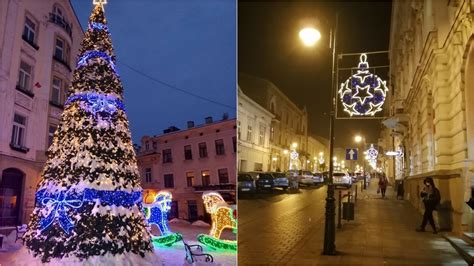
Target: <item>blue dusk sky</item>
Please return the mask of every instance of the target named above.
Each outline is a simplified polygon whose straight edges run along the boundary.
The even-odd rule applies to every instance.
[[[125,103],[134,143],[139,143],[141,136],[162,134],[162,130],[173,125],[184,130],[187,120],[194,120],[196,125],[204,123],[204,118],[211,115],[216,121],[222,118],[223,113],[228,113],[231,118],[235,118],[236,98],[236,1],[230,0],[109,0],[105,8],[107,20],[117,58],[118,71],[121,77],[125,91]],[[93,7],[92,0],[70,0],[84,30]],[[150,77],[178,88],[174,89],[154,81],[132,70],[127,65]],[[199,96],[198,98],[178,90],[184,90]],[[199,97],[207,98],[214,102],[207,101]]]

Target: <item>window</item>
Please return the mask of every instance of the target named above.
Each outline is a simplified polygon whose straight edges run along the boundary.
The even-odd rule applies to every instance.
[[[236,150],[237,147],[236,142],[236,137],[234,136],[233,138],[232,136],[233,148],[234,153],[238,152]]]
[[[62,86],[62,80],[56,77],[53,77],[52,88],[51,98],[51,102],[58,105],[62,104],[61,90]]]
[[[36,24],[30,19],[31,18],[25,17],[25,23],[22,38],[26,41],[31,44],[34,44],[35,42],[36,28]]]
[[[203,170],[205,171],[201,171],[202,181],[202,186],[209,186],[210,184],[210,175],[209,170]]]
[[[165,174],[164,177],[164,187],[167,188],[174,188],[174,179],[173,174]]]
[[[266,127],[264,125],[260,125],[259,130],[259,145],[262,145],[263,146],[265,142],[265,135]]]
[[[240,119],[237,124],[237,134],[239,141],[241,138],[241,124]]]
[[[53,142],[54,134],[56,130],[57,126],[58,125],[51,124],[49,125],[48,140],[48,148]]]
[[[187,145],[185,146],[184,147],[184,152],[185,160],[192,160],[192,152],[191,145]]]
[[[200,158],[206,158],[208,156],[207,153],[207,147],[205,142],[201,143],[199,143],[199,152]]]
[[[270,130],[270,141],[273,141],[274,140],[275,130],[274,132],[274,127],[271,127]]]
[[[152,181],[152,172],[151,168],[146,168],[145,171],[145,182],[147,183],[151,183]]]
[[[215,141],[216,154],[219,155],[224,155],[225,153],[225,151],[223,139],[220,139]]]
[[[148,151],[149,149],[149,142],[146,142],[145,145],[145,150]]]
[[[247,129],[247,141],[252,142],[252,124],[249,122]]]
[[[58,5],[54,5],[53,8],[53,14],[59,19],[63,19],[63,14],[62,10]]]
[[[32,66],[22,61],[21,61],[20,65],[18,83],[17,85],[21,90],[30,91],[32,90],[31,86],[32,72]]]
[[[26,117],[18,114],[14,114],[13,128],[12,131],[11,144],[17,147],[24,147],[25,145],[26,124]]]
[[[227,168],[222,168],[224,169],[218,169],[219,183],[222,184],[228,184],[229,182],[229,178]]]
[[[164,150],[163,151],[163,163],[171,163],[172,161],[172,156],[171,149],[166,149]]]
[[[58,37],[56,39],[54,54],[54,58],[56,58],[56,59],[64,62],[67,63],[69,62],[69,53],[70,49],[69,46],[62,38]]]
[[[194,185],[194,172],[188,172],[186,173],[187,187],[193,187]]]

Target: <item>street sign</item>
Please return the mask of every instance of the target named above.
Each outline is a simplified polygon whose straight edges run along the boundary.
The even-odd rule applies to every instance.
[[[346,160],[358,160],[358,151],[357,149],[347,148],[346,149]]]

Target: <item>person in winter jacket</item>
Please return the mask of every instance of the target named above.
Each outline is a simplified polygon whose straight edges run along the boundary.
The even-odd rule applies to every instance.
[[[440,199],[441,199],[439,190],[435,187],[434,182],[432,178],[426,178],[424,181],[424,186],[420,194],[420,195],[423,200],[424,205],[425,209],[422,222],[420,228],[416,230],[424,233],[426,224],[429,222],[433,229],[433,233],[437,233],[433,216],[433,212],[436,208],[436,206],[440,203]]]
[[[386,189],[388,184],[388,181],[385,175],[381,175],[383,176],[380,176],[378,184],[380,192],[381,192],[382,198],[385,198]]]

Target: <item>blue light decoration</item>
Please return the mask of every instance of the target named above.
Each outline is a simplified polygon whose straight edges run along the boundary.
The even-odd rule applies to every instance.
[[[182,240],[182,235],[178,233],[174,233],[169,230],[168,221],[168,214],[171,208],[172,196],[171,192],[163,191],[159,191],[151,204],[144,203],[143,205],[144,207],[145,217],[148,222],[150,226],[154,224],[159,228],[161,235],[152,237],[152,242],[160,246],[170,246],[176,242]]]
[[[93,29],[100,30],[108,30],[108,29],[107,25],[106,25],[102,23],[93,22],[89,23],[89,29],[95,30]]]
[[[386,82],[376,75],[370,73],[368,69],[369,67],[366,54],[361,54],[357,72],[342,83],[338,92],[339,96],[345,111],[351,116],[373,116],[378,112],[382,111],[382,106],[385,101],[386,94],[388,90]]]
[[[79,190],[74,189],[58,191],[54,193],[50,192],[46,189],[42,189],[36,192],[36,204],[42,209],[46,209],[49,213],[40,221],[39,225],[41,232],[49,227],[56,221],[58,222],[60,227],[69,235],[74,226],[74,224],[70,217],[73,216],[69,211],[79,212],[81,207],[86,203],[95,204],[97,199],[103,204],[127,207],[128,208],[141,203],[142,199],[142,192],[140,191],[133,192],[117,191],[109,191],[92,189],[86,188],[87,189]]]
[[[85,107],[86,111],[93,113],[95,115],[98,113],[107,113],[110,115],[114,114],[118,109],[125,111],[124,103],[116,97],[112,95],[102,94],[91,92],[86,93],[81,93],[75,94],[70,96],[65,103],[66,106],[76,101],[81,101],[86,103],[84,107]]]
[[[89,60],[93,58],[101,58],[107,61],[110,66],[118,76],[117,71],[115,65],[115,64],[110,56],[106,53],[101,51],[93,50],[91,51],[86,51],[79,59],[77,63],[77,69],[81,67],[86,66]]]

